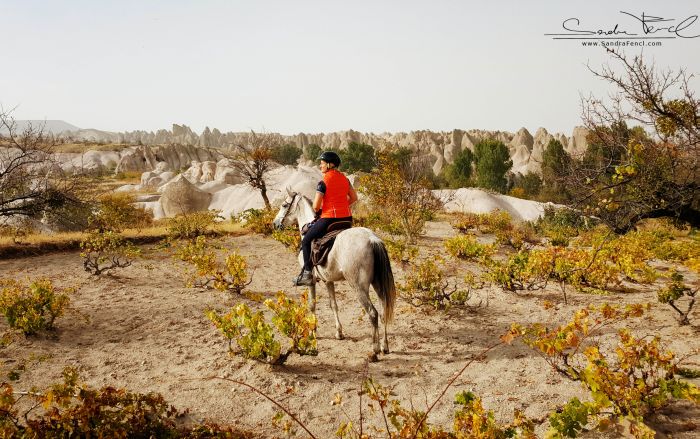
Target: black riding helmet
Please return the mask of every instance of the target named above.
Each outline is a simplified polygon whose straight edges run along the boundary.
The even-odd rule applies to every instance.
[[[340,166],[341,162],[340,156],[336,153],[332,151],[324,151],[317,159],[317,160],[321,160],[334,165],[336,168]]]

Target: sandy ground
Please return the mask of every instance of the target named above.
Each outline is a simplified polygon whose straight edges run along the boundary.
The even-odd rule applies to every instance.
[[[365,374],[392,388],[403,404],[425,410],[460,368],[499,338],[513,322],[537,322],[562,323],[586,303],[607,301],[617,303],[652,302],[651,316],[629,324],[638,334],[657,334],[680,356],[699,349],[700,311],[691,314],[692,326],[678,327],[671,309],[657,303],[654,290],[646,287],[638,292],[597,297],[568,291],[569,305],[565,305],[558,286],[546,291],[515,294],[488,287],[475,293],[469,308],[424,312],[399,299],[390,335],[391,352],[375,364],[366,362],[371,348],[370,326],[351,290],[343,283],[338,285],[338,301],[346,339],[335,341],[333,317],[324,288],[319,286],[318,357],[292,356],[283,367],[273,367],[227,354],[226,342],[204,315],[206,308],[226,309],[239,300],[210,290],[186,288],[181,273],[184,265],[172,258],[168,250],[148,247],[145,258],[111,276],[93,277],[83,271],[78,252],[0,261],[0,276],[18,278],[48,276],[61,286],[80,286],[72,298],[73,308],[89,317],[89,323],[72,313],[57,321],[58,331],[52,336],[22,337],[0,352],[6,370],[31,357],[46,356],[42,361],[34,362],[14,385],[16,389],[43,388],[59,380],[64,365],[78,366],[83,383],[93,386],[111,385],[141,392],[158,392],[179,409],[189,408],[194,418],[237,424],[259,432],[266,437],[282,437],[284,433],[270,424],[277,410],[270,402],[242,387],[223,380],[206,378],[219,375],[247,382],[289,406],[318,438],[332,437],[341,422],[360,421],[358,391]],[[521,344],[500,347],[472,364],[431,413],[430,421],[450,427],[454,393],[469,389],[478,394],[501,422],[512,419],[513,409],[522,409],[527,416],[540,418],[572,397],[586,398],[579,384],[567,381],[549,368],[541,357]],[[298,270],[295,255],[278,242],[255,235],[223,239],[222,243],[246,256],[255,271],[250,290],[271,298],[278,289],[297,296],[302,290],[289,287]],[[699,437],[698,429],[687,431],[700,422],[700,410],[687,404],[675,404],[666,415],[659,416],[657,428],[676,437]],[[429,223],[426,236],[420,240],[421,257],[443,252],[442,240],[454,233],[447,223]],[[477,266],[448,261],[448,270],[458,279],[462,270]],[[381,418],[364,407],[364,423],[383,425]],[[700,369],[700,356],[688,358],[686,365]],[[341,406],[331,404],[337,392],[344,396]],[[403,279],[402,267],[393,266],[398,282]],[[545,310],[545,299],[557,305]],[[248,301],[251,306],[262,307],[259,303]],[[542,435],[546,422],[537,429]],[[0,330],[8,328],[2,320]]]

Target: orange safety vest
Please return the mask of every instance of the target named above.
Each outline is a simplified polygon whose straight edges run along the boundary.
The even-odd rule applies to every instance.
[[[350,182],[344,174],[332,168],[323,175],[323,180],[326,189],[322,203],[322,211],[321,218],[342,218],[352,216],[348,199],[348,195],[350,188]]]

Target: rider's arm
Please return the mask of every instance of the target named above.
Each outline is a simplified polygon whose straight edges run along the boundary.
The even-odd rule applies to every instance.
[[[314,211],[317,211],[321,209],[323,200],[324,194],[320,192],[315,192],[315,197],[313,201],[313,206]]]
[[[353,187],[351,186],[350,186],[348,194],[348,198],[349,204],[350,206],[357,201],[358,198],[356,193]]]

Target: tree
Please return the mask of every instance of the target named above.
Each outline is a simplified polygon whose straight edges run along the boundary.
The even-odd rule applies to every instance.
[[[242,143],[236,146],[232,158],[232,165],[241,175],[250,186],[259,190],[263,199],[266,209],[272,209],[267,194],[267,184],[264,177],[273,165],[273,156],[275,148],[279,147],[280,143],[279,136],[275,136],[267,133],[256,133],[252,131],[246,135]]]
[[[273,149],[273,160],[283,165],[296,165],[299,158],[302,154],[302,150],[298,147],[292,144],[285,144],[285,145],[277,147]]]
[[[511,169],[512,165],[508,149],[505,144],[499,141],[488,139],[480,142],[475,145],[475,150],[474,157],[476,173],[476,184],[480,187],[495,190],[502,193],[506,191],[508,183],[506,173]]]
[[[374,146],[367,144],[354,142],[350,142],[346,150],[338,151],[341,158],[343,171],[349,174],[355,173],[359,171],[366,172],[370,172],[376,164],[376,160]]]
[[[599,72],[590,68],[593,74],[615,86],[616,91],[606,102],[592,97],[583,99],[583,120],[589,130],[588,141],[590,146],[584,157],[576,161],[566,183],[574,192],[575,205],[597,216],[619,233],[630,230],[640,219],[667,216],[687,221],[696,227],[700,225],[700,180],[698,147],[700,143],[700,106],[684,70],[678,72],[657,70],[653,64],[647,64],[640,55],[631,59],[612,50],[607,51],[621,69],[620,74],[607,64]],[[628,123],[639,125],[629,129]]]
[[[509,194],[521,198],[531,199],[540,194],[542,186],[542,179],[535,173],[529,171],[526,175],[516,174],[513,178],[513,187]]]
[[[564,148],[560,141],[552,138],[543,152],[542,165],[541,163],[542,173],[542,181],[544,197],[547,201],[562,202],[569,201],[570,197],[566,185],[562,184],[563,179],[568,175],[571,162],[571,158]]]
[[[308,144],[305,149],[304,156],[307,160],[311,160],[314,161],[319,157],[322,152],[322,150],[320,146],[316,144]]]
[[[445,167],[444,174],[450,188],[456,188],[467,187],[471,185],[472,169],[474,159],[474,155],[471,150],[466,148],[457,155],[453,163]]]
[[[55,138],[43,132],[43,126],[35,127],[30,124],[21,132],[17,131],[14,119],[10,114],[0,109],[0,217],[24,216],[38,218],[48,214],[83,205],[82,197],[87,189],[79,172],[69,174],[63,171],[52,152],[56,143]]]

